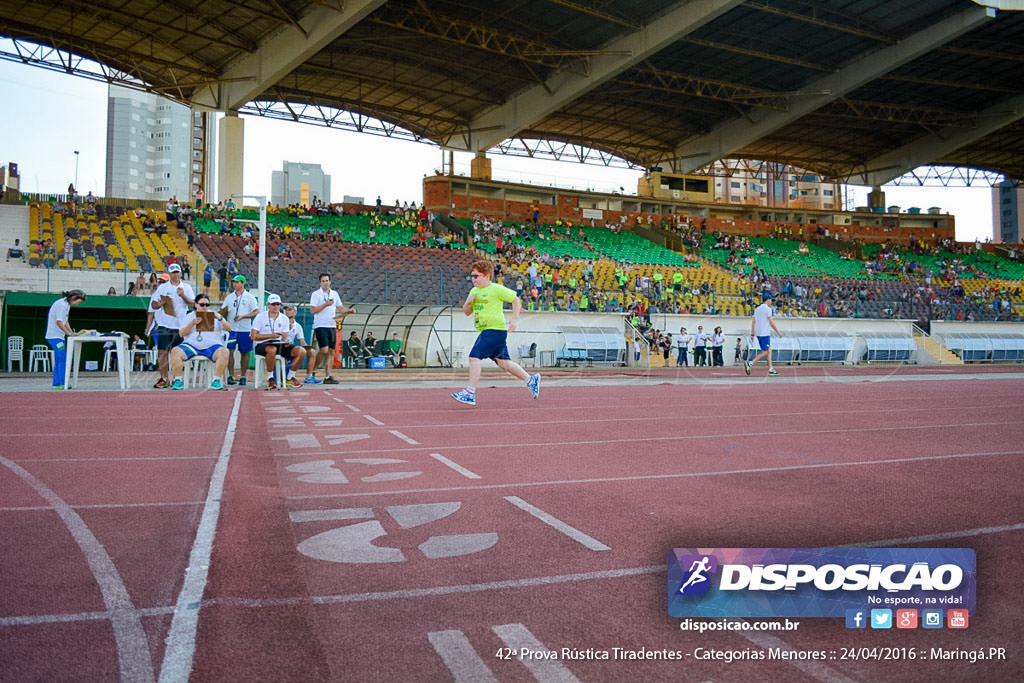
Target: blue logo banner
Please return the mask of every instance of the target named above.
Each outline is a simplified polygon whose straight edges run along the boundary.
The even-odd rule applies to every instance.
[[[859,610],[912,608],[965,609],[974,614],[976,594],[976,557],[972,548],[676,548],[669,551],[667,561],[667,602],[669,615],[673,617],[847,617]]]

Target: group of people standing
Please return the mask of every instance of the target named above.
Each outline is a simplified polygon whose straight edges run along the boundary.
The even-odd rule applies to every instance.
[[[724,366],[723,348],[725,343],[725,337],[721,326],[716,326],[711,333],[705,333],[702,325],[698,327],[695,334],[689,334],[685,327],[680,328],[679,336],[675,340],[677,355],[676,367],[688,366],[688,354],[692,342],[693,367],[703,367],[707,366],[720,367]],[[671,333],[660,342],[667,363],[672,345]]]

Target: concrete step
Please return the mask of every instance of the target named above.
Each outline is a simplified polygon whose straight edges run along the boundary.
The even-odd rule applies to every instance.
[[[919,334],[915,334],[914,339],[918,346],[920,348],[937,360],[941,365],[963,365],[964,363],[958,356],[947,349],[937,340],[932,337]]]

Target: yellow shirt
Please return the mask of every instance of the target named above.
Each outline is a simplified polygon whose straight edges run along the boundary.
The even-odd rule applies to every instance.
[[[503,309],[503,302],[512,302],[516,297],[515,291],[494,282],[483,288],[475,287],[471,289],[470,296],[475,295],[473,306],[474,323],[477,330],[481,331],[489,329],[500,330],[506,330],[507,326]]]

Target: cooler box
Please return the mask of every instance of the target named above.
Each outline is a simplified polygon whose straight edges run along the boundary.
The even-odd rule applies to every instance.
[[[371,357],[369,360],[369,365],[370,369],[385,369],[385,357]]]
[[[85,361],[84,366],[85,371],[98,371],[99,367],[99,362],[94,360],[88,360],[90,361]]]

